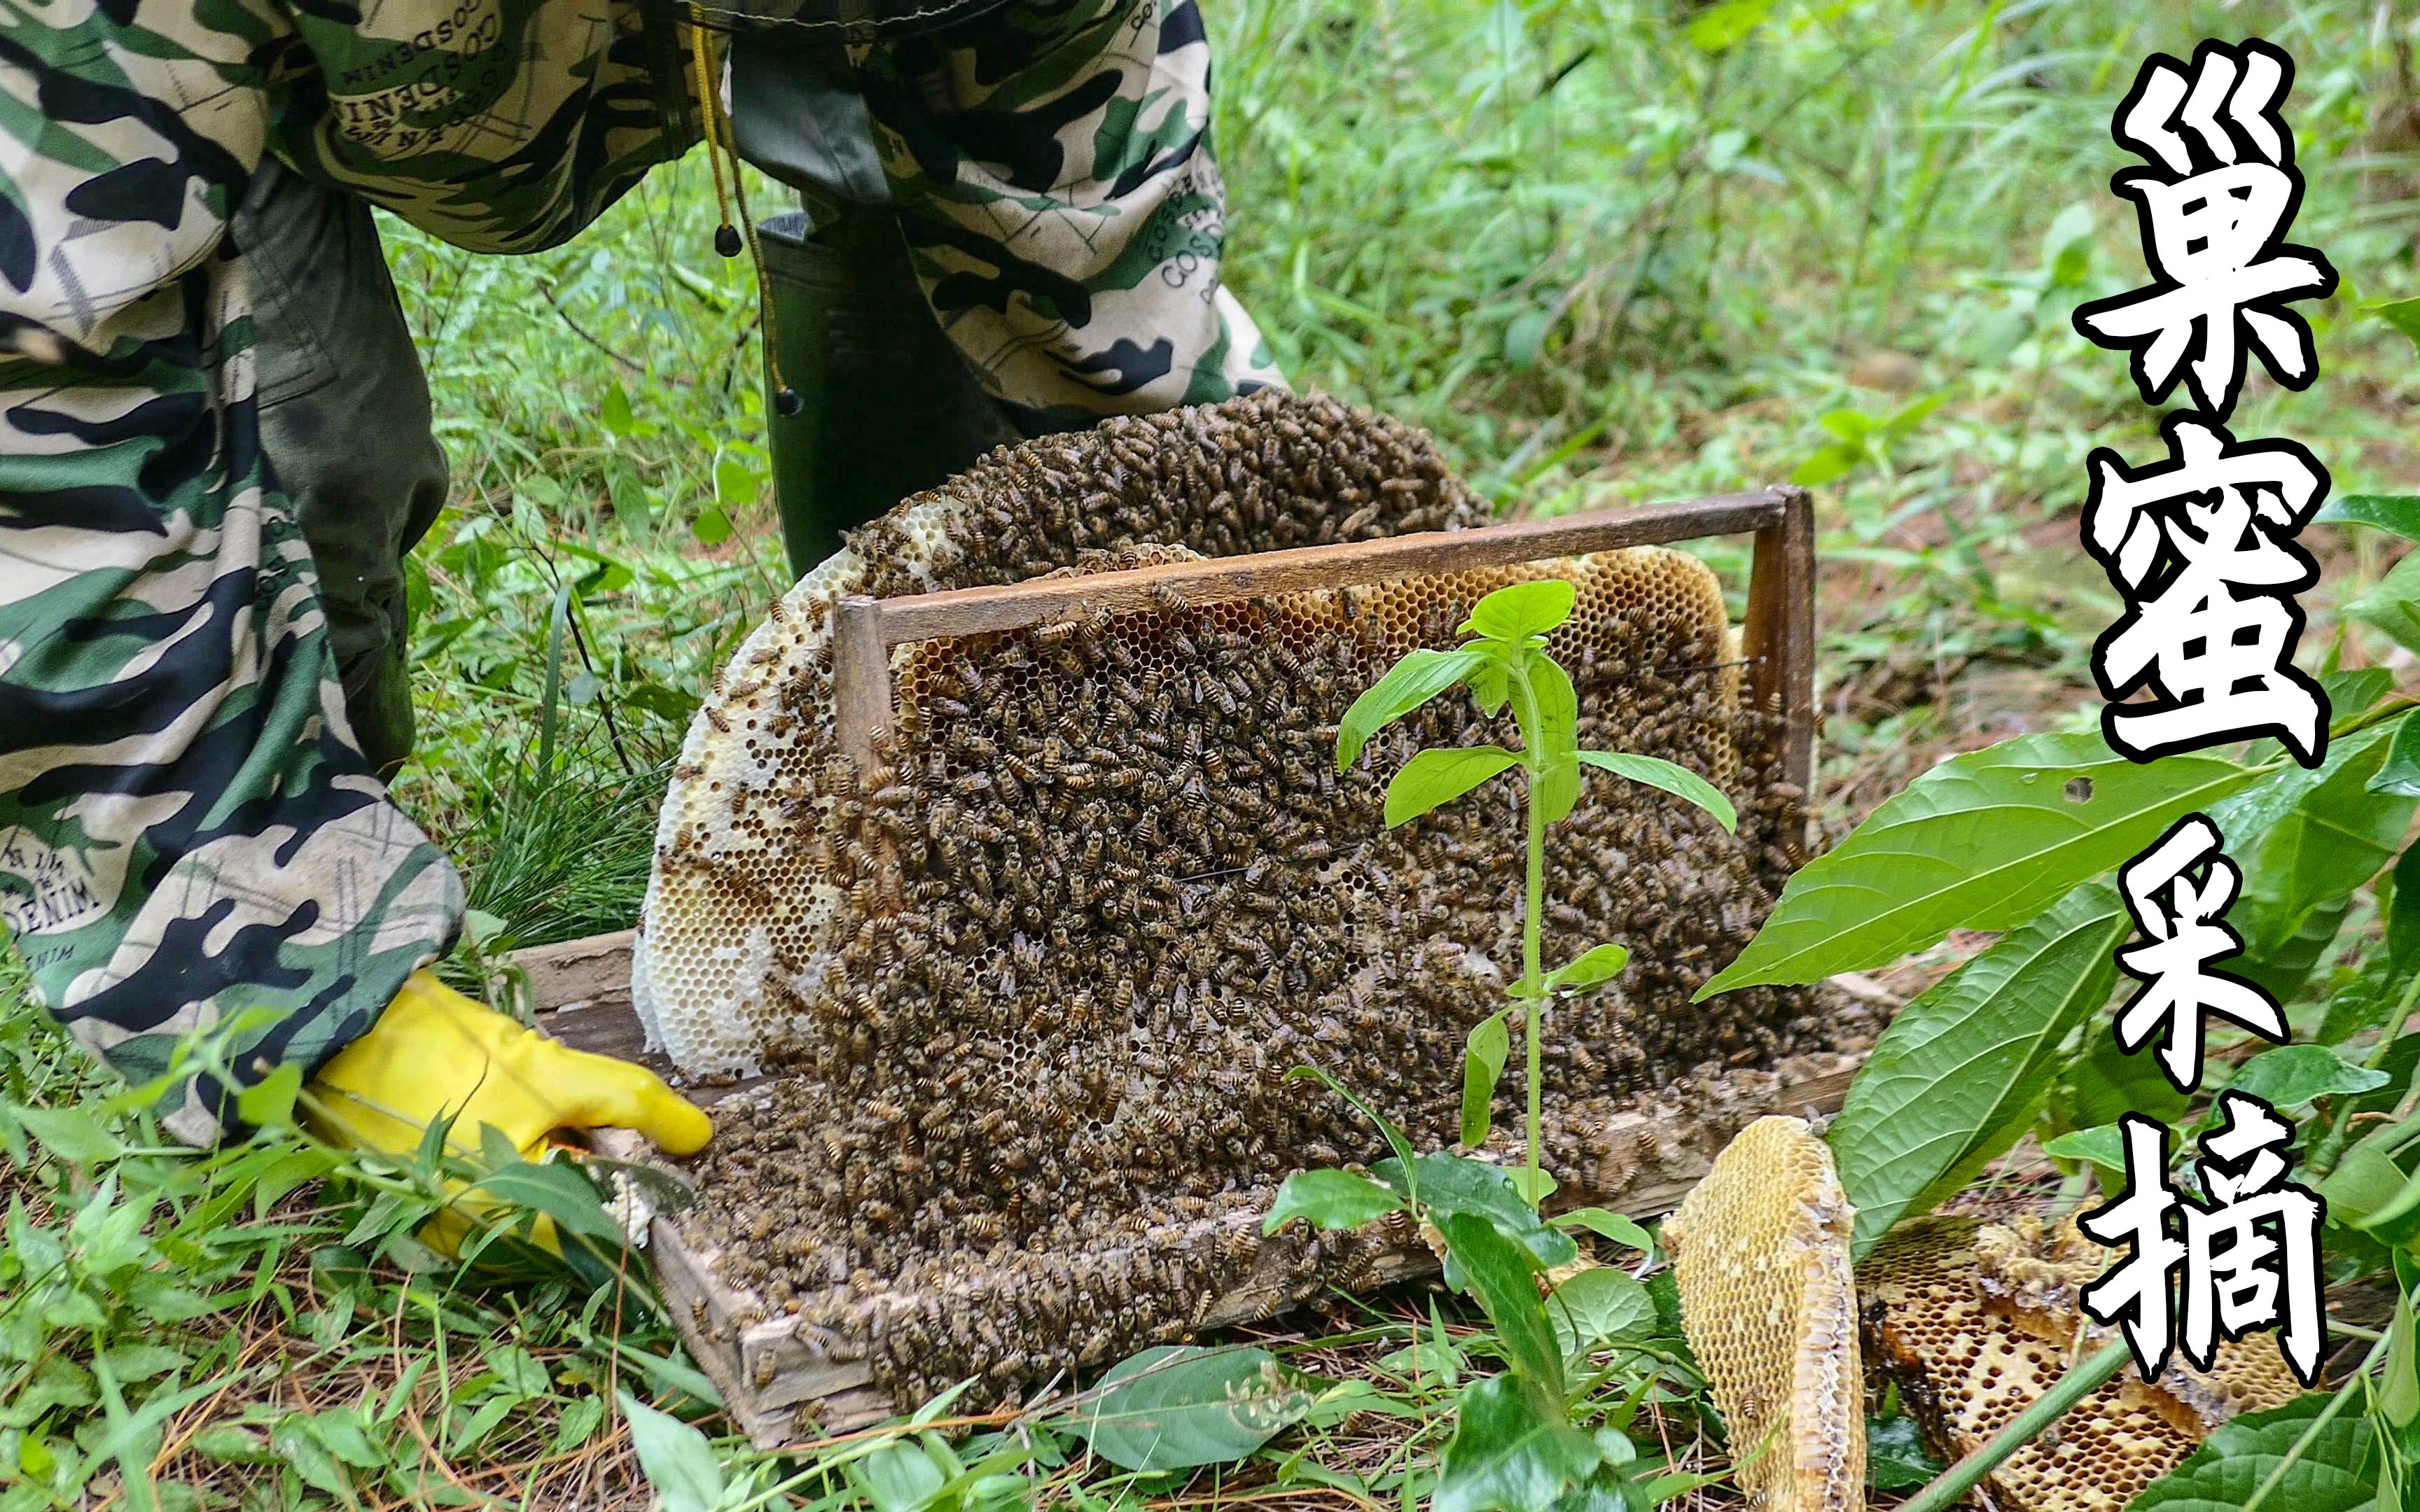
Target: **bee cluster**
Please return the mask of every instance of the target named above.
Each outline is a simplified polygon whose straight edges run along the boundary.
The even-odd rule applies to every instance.
[[[1509,782],[1391,832],[1381,818],[1385,779],[1417,748],[1511,739],[1462,699],[1433,702],[1338,773],[1333,742],[1344,708],[1406,649],[1450,644],[1472,601],[1503,583],[1552,573],[1575,581],[1579,608],[1552,643],[1578,687],[1583,746],[1664,756],[1699,771],[1740,801],[1737,837],[1690,806],[1598,776],[1577,812],[1549,832],[1549,940],[1630,945],[1634,963],[1617,986],[1556,1006],[1545,1041],[1550,1157],[1582,1180],[1621,1158],[1601,1134],[1607,1109],[1709,1064],[1751,1065],[1823,1038],[1796,995],[1745,991],[1693,1008],[1687,998],[1755,928],[1794,860],[1794,794],[1777,783],[1777,718],[1748,706],[1717,583],[1693,558],[1655,549],[1200,607],[1181,603],[903,649],[893,660],[899,718],[868,773],[837,753],[830,733],[829,609],[842,592],[902,593],[1475,524],[1484,516],[1420,434],[1325,399],[1268,393],[1008,448],[861,532],[741,653],[693,737],[666,815],[637,970],[642,1006],[692,1070],[763,1066],[781,1074],[721,1119],[686,1233],[738,1288],[831,1358],[861,1358],[900,1400],[974,1374],[1000,1395],[1186,1332],[1247,1276],[1294,1297],[1351,1279],[1390,1236],[1257,1236],[1269,1194],[1294,1169],[1379,1158],[1385,1149],[1339,1098],[1286,1072],[1316,1064],[1434,1148],[1454,1137],[1464,1036],[1504,1002],[1502,964],[1517,961],[1524,832]],[[743,1028],[737,1054],[697,1026]]]

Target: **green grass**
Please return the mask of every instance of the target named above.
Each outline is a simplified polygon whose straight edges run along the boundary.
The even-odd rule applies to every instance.
[[[2117,607],[2073,538],[2086,450],[2107,444],[2139,460],[2157,443],[2118,356],[2086,346],[2067,323],[2075,302],[2140,280],[2133,218],[2109,192],[2108,113],[2148,51],[2185,54],[2197,35],[2266,35],[2300,60],[2292,116],[2311,189],[2296,230],[2345,272],[2348,291],[2314,312],[2324,376],[2304,395],[2254,382],[2234,428],[2311,443],[2347,491],[2412,485],[2411,347],[2358,307],[2414,290],[2412,111],[2396,65],[2409,36],[2353,3],[2141,8],[1795,3],[1674,7],[1427,0],[1211,0],[1233,227],[1229,276],[1295,378],[1429,426],[1466,472],[1508,507],[1551,511],[1713,492],[1823,471],[1826,797],[1836,817],[1870,806],[1943,751],[2075,717],[2088,638]],[[0,1270],[0,1507],[644,1504],[620,1391],[697,1420],[719,1446],[735,1504],[876,1504],[860,1439],[820,1461],[740,1455],[638,1278],[553,1276],[497,1287],[441,1263],[410,1241],[411,1201],[321,1174],[382,1176],[273,1134],[207,1159],[165,1149],[14,989],[0,989],[0,1094],[9,1105]],[[462,860],[490,948],[569,937],[628,924],[645,876],[655,803],[698,692],[784,583],[766,478],[749,272],[714,255],[704,164],[660,171],[570,247],[521,260],[470,257],[389,224],[389,249],[432,376],[455,499],[413,565],[422,751],[395,792]],[[1286,1343],[1295,1363],[1370,1381],[1329,1422],[1282,1438],[1238,1481],[1202,1477],[1183,1497],[1406,1507],[1434,1473],[1445,1389],[1397,1353],[1435,1329],[1389,1300],[1340,1310],[1331,1338]],[[1175,1483],[1107,1478],[1064,1437],[1007,1499],[1079,1506],[1178,1495]],[[1652,1376],[1681,1462],[1713,1455],[1672,1366],[1610,1356],[1599,1407]],[[2359,581],[2384,566],[2374,541],[2336,551],[2330,574]],[[1457,1349],[1485,1354],[1484,1336],[1447,1317]],[[2335,630],[2316,593],[2314,638]]]

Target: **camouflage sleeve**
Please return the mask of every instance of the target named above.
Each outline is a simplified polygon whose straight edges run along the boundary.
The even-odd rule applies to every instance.
[[[454,872],[369,773],[346,723],[308,555],[257,451],[246,265],[223,234],[269,136],[269,81],[285,23],[271,7],[220,0],[156,7],[0,4],[0,907],[40,996],[85,1044],[138,1081],[159,1075],[178,1038],[248,1013],[230,1062],[241,1081],[289,1059],[309,1068],[361,1031],[452,933],[461,902]],[[171,1093],[167,1127],[195,1142],[214,1136],[227,1088],[200,1077]]]
[[[325,99],[317,110],[282,116],[272,147],[306,171],[462,248],[526,254],[554,246],[582,229],[658,162],[677,157],[698,139],[697,112],[673,0],[385,0],[370,7],[294,5],[292,22]]]
[[[1225,231],[1223,186],[1210,142],[1210,50],[1195,0],[1018,0],[928,36],[876,45],[859,62],[878,149],[923,285],[939,318],[996,396],[1060,421],[1208,402],[1283,381],[1250,318],[1219,280]]]

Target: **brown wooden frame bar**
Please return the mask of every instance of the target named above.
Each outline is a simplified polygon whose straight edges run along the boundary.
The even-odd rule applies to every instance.
[[[894,597],[845,596],[836,608],[833,644],[836,731],[843,748],[865,769],[873,767],[875,736],[896,719],[889,653],[908,642],[1012,630],[1111,611],[1138,611],[1165,608],[1169,594],[1191,607],[1298,591],[1366,585],[1406,578],[1751,532],[1754,547],[1743,638],[1747,684],[1759,705],[1785,720],[1781,779],[1806,792],[1810,776],[1813,729],[1814,554],[1811,500],[1802,487],[1778,486],[1755,492],[1485,527],[1156,565],[1090,576],[1053,578]]]

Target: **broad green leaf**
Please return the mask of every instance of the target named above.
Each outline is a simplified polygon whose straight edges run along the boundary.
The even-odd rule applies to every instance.
[[[1542,654],[1531,657],[1530,681],[1538,705],[1539,726],[1533,736],[1543,751],[1540,770],[1533,788],[1533,800],[1539,804],[1543,819],[1551,824],[1567,816],[1576,805],[1580,790],[1580,777],[1576,759],[1577,702],[1575,691],[1567,672],[1556,662]]]
[[[1468,647],[1449,651],[1419,649],[1408,653],[1348,708],[1339,729],[1337,753],[1338,771],[1347,769],[1373,735],[1488,663],[1483,654]]]
[[[1792,875],[1772,915],[1740,957],[1698,993],[1699,999],[1742,986],[1812,982],[1839,972],[1885,964],[1939,941],[1950,929],[2006,930],[2028,921],[2070,889],[2141,852],[2176,820],[2247,785],[2260,773],[2218,757],[2185,753],[2138,764],[2113,752],[2097,733],[2026,735],[1943,762],[1873,812],[1843,843]]]
[[[1109,1370],[1089,1406],[1061,1422],[1084,1437],[1100,1457],[1129,1471],[1163,1471],[1240,1460],[1309,1412],[1316,1397],[1298,1376],[1285,1369],[1270,1352],[1260,1348],[1167,1346],[1144,1350]]]
[[[1546,1299],[1545,1310],[1566,1361],[1608,1345],[1652,1337],[1655,1327],[1655,1305],[1643,1286],[1621,1270],[1600,1265],[1588,1268],[1566,1278]]]
[[[2328,1202],[2328,1221],[2365,1232],[2389,1247],[2420,1244],[2420,1175],[2413,1172],[2413,1141],[2420,1136],[2420,1116],[2372,1132],[2347,1149],[2338,1164],[2318,1186],[2319,1195]]]
[[[2300,951],[2292,949],[2316,911],[2342,903],[2395,856],[2416,805],[2412,797],[2369,791],[2369,779],[2381,769],[2388,750],[2389,732],[2381,727],[2341,742],[2343,751],[2333,751],[2288,811],[2256,829],[2224,827],[2243,875],[2242,894],[2227,912],[2227,923],[2244,937],[2244,966],[2229,965],[2281,998],[2292,995],[2317,956],[2317,948],[2305,939]]]
[[[2327,1202],[2329,1221],[2353,1227],[2363,1227],[2374,1214],[2387,1208],[2403,1189],[2409,1178],[2385,1149],[2366,1140],[2346,1150],[2335,1168],[2320,1181],[2317,1190]]]
[[[739,510],[754,504],[764,485],[765,473],[740,457],[727,453],[717,458],[713,473],[715,501],[725,511]]]
[[[922,1443],[900,1439],[880,1444],[848,1467],[851,1477],[872,1504],[876,1512],[919,1512],[935,1503],[953,1473],[937,1463]]]
[[[628,393],[617,380],[609,383],[599,409],[599,423],[612,436],[619,437],[629,436],[636,426]]]
[[[1868,1420],[1868,1486],[1880,1491],[1903,1490],[1927,1484],[1945,1468],[1925,1447],[1920,1430],[1914,1417],[1902,1413],[1886,1418]]]
[[[2365,714],[2395,690],[2395,675],[2390,670],[2373,667],[2343,670],[2322,674],[2319,680],[2322,691],[2328,701],[2333,720],[2340,722]]]
[[[1484,1143],[1489,1132],[1494,1094],[1510,1052],[1510,1037],[1503,1011],[1483,1018],[1471,1031],[1467,1039],[1464,1062],[1464,1084],[1459,1133],[1462,1145],[1474,1149]]]
[[[2405,1091],[2412,1086],[2416,1072],[2420,1074],[2420,1033],[2403,1035],[2393,1041],[2376,1068],[2386,1079],[2372,1090],[2352,1096],[2335,1111],[2337,1118],[2366,1114],[2391,1114],[2400,1103]],[[2395,1006],[2400,1006],[2399,992]]]
[[[2257,956],[2241,955],[2231,958],[2213,958],[2214,967],[2243,978],[2283,1003],[2295,999],[2328,949],[2335,942],[2350,906],[2350,899],[2341,897],[2322,903],[2304,914],[2291,937]]]
[[[1454,1433],[1445,1451],[1442,1472],[1431,1503],[1431,1512],[1535,1512],[1554,1505],[1568,1486],[1591,1474],[1603,1458],[1590,1439],[1570,1425],[1556,1400],[1534,1385],[1508,1374],[1475,1381],[1458,1399]]]
[[[1511,692],[1510,673],[1501,659],[1491,659],[1488,663],[1470,672],[1466,679],[1466,685],[1482,714],[1492,718],[1500,713],[1510,700]]]
[[[2287,1044],[2259,1054],[2247,1061],[2227,1086],[2227,1089],[2264,1100],[2283,1114],[2300,1111],[2321,1096],[2369,1091],[2384,1085],[2389,1079],[2383,1072],[2348,1063],[2334,1050],[2323,1044]]]
[[[1488,1318],[1506,1358],[1515,1371],[1541,1387],[1559,1404],[1564,1390],[1563,1358],[1553,1338],[1535,1281],[1541,1268],[1531,1254],[1482,1215],[1466,1211],[1446,1211],[1435,1222],[1461,1272],[1465,1288],[1478,1300]]]
[[[1475,605],[1462,628],[1498,640],[1512,641],[1544,634],[1565,622],[1573,611],[1576,596],[1575,584],[1562,578],[1546,578],[1512,584],[1486,594]]]
[[[2420,1415],[2420,1350],[2415,1350],[2414,1316],[2409,1293],[2398,1292],[2390,1324],[2388,1350],[2378,1387],[2377,1405],[2380,1414],[2397,1429],[2409,1428]]]
[[[1633,1489],[1620,1478],[1617,1472],[1600,1467],[1584,1481],[1568,1489],[1546,1508],[1546,1512],[1636,1512],[1637,1505]],[[1602,1458],[1604,1435],[1598,1435],[1595,1440]]]
[[[1275,1234],[1288,1222],[1299,1219],[1325,1229],[1354,1229],[1403,1206],[1400,1195],[1356,1173],[1332,1168],[1297,1171],[1282,1181],[1264,1224],[1264,1233]]]
[[[1462,796],[1521,761],[1519,754],[1493,746],[1420,750],[1390,779],[1385,797],[1384,820],[1390,829]]]
[[[1507,1180],[1527,1206],[1540,1211],[1560,1185],[1552,1175],[1543,1169],[1532,1171],[1525,1165],[1515,1165],[1505,1168]]]
[[[2335,497],[2326,501],[2313,517],[2315,522],[2364,525],[2384,530],[2411,540],[2420,541],[2420,495],[2379,495],[2358,494]]]
[[[1389,1157],[1372,1167],[1372,1175],[1400,1192],[1409,1192],[1416,1184],[1419,1203],[1434,1216],[1457,1211],[1483,1218],[1535,1257],[1541,1268],[1549,1269],[1567,1264],[1576,1257],[1576,1245],[1570,1236],[1546,1225],[1514,1187],[1512,1172],[1497,1165],[1433,1150],[1412,1162],[1408,1183],[1403,1162]]]
[[[220,1464],[276,1464],[279,1455],[257,1431],[231,1425],[220,1424],[203,1429],[190,1441],[190,1448]]]
[[[2057,1093],[2050,1100],[2046,1109],[2055,1126],[2068,1130],[2114,1123],[2126,1113],[2135,1112],[2171,1125],[2182,1119],[2190,1101],[2168,1081],[2149,1049],[2136,1055],[2120,1050],[2112,1034],[2088,1035],[2085,1056],[2070,1065]]]
[[[2122,1127],[2115,1122],[2069,1132],[2046,1142],[2043,1147],[2044,1153],[2055,1159],[2079,1162],[2121,1178],[2126,1166],[2125,1146]]]
[[[1844,1188],[1856,1212],[1852,1252],[1860,1258],[1902,1217],[1917,1216],[2017,1142],[2050,1089],[2060,1047],[2109,997],[2117,973],[2113,953],[2133,928],[2113,888],[2088,883],[1998,942],[1900,1010],[1853,1082],[1841,1111],[1827,1134]]]
[[[597,1239],[612,1248],[626,1242],[622,1228],[605,1211],[594,1186],[569,1162],[534,1162],[522,1160],[489,1172],[473,1184],[473,1190],[545,1213],[564,1231]]]
[[[1737,812],[1731,801],[1712,784],[1686,768],[1661,759],[1626,753],[1581,751],[1578,759],[1589,764],[1678,796],[1713,813],[1727,831],[1737,833]]]
[[[2385,758],[2367,784],[2371,792],[2420,797],[2420,719],[2408,716],[2398,720]]]
[[[1634,1219],[1600,1207],[1587,1207],[1559,1213],[1551,1221],[1559,1227],[1585,1228],[1601,1237],[1652,1254],[1654,1249],[1654,1237]]]
[[[1577,701],[1575,689],[1566,671],[1549,656],[1540,654],[1533,656],[1530,673],[1538,703],[1540,718],[1539,741],[1549,757],[1563,757],[1576,755]]]
[[[2362,307],[2363,313],[2376,316],[2403,334],[2416,346],[2420,346],[2420,297],[2381,302]]]
[[[294,1104],[302,1086],[302,1066],[298,1061],[282,1062],[258,1081],[242,1088],[237,1095],[237,1115],[242,1123],[253,1128],[287,1126],[294,1121]]]
[[[1631,952],[1624,947],[1612,944],[1600,944],[1566,964],[1548,973],[1544,983],[1546,992],[1575,991],[1597,986],[1618,976],[1626,966]]]
[[[76,1107],[48,1108],[0,1105],[0,1113],[22,1126],[31,1136],[56,1155],[71,1163],[88,1165],[122,1155],[126,1148],[91,1112]]]
[[[2314,1393],[2273,1411],[2245,1414],[2212,1430],[2199,1449],[2129,1503],[2129,1512],[2237,1512],[2310,1428],[2331,1396]],[[2389,1512],[2377,1506],[2374,1476],[2377,1453],[2366,1414],[2357,1411],[2340,1411],[2314,1438],[2300,1458],[2288,1466],[2266,1504],[2280,1512]]]
[[[2375,626],[2403,647],[2420,652],[2420,552],[2405,556],[2375,587],[2342,606],[2342,613]]]
[[[105,1362],[112,1375],[121,1383],[147,1381],[189,1364],[189,1357],[180,1350],[162,1344],[133,1342],[112,1345],[101,1351],[101,1359]]]
[[[306,1485],[331,1496],[349,1500],[353,1494],[352,1478],[324,1448],[307,1436],[299,1418],[289,1418],[271,1429],[271,1443],[282,1464]],[[688,1507],[666,1498],[666,1512],[689,1512]]]
[[[2368,757],[2395,733],[2392,723],[2375,726],[2332,741],[2320,765],[2309,769],[2290,761],[2275,766],[2260,779],[2211,807],[2207,816],[2228,837],[2257,837],[2284,821],[2319,788],[2337,776],[2348,764]],[[2283,750],[2272,740],[2256,744],[2255,752],[2267,751],[2272,762],[2280,759]]]
[[[1537,803],[1544,822],[1551,824],[1568,816],[1576,807],[1581,789],[1579,764],[1568,754],[1547,761],[1532,783],[1532,801]]]
[[[718,1458],[706,1438],[691,1426],[640,1402],[628,1392],[616,1392],[616,1397],[629,1428],[642,1467],[666,1512],[711,1512],[723,1496],[724,1479]]]
[[[508,1394],[496,1394],[481,1401],[469,1416],[448,1433],[443,1448],[449,1456],[460,1456],[474,1450],[520,1403],[520,1399]]]

